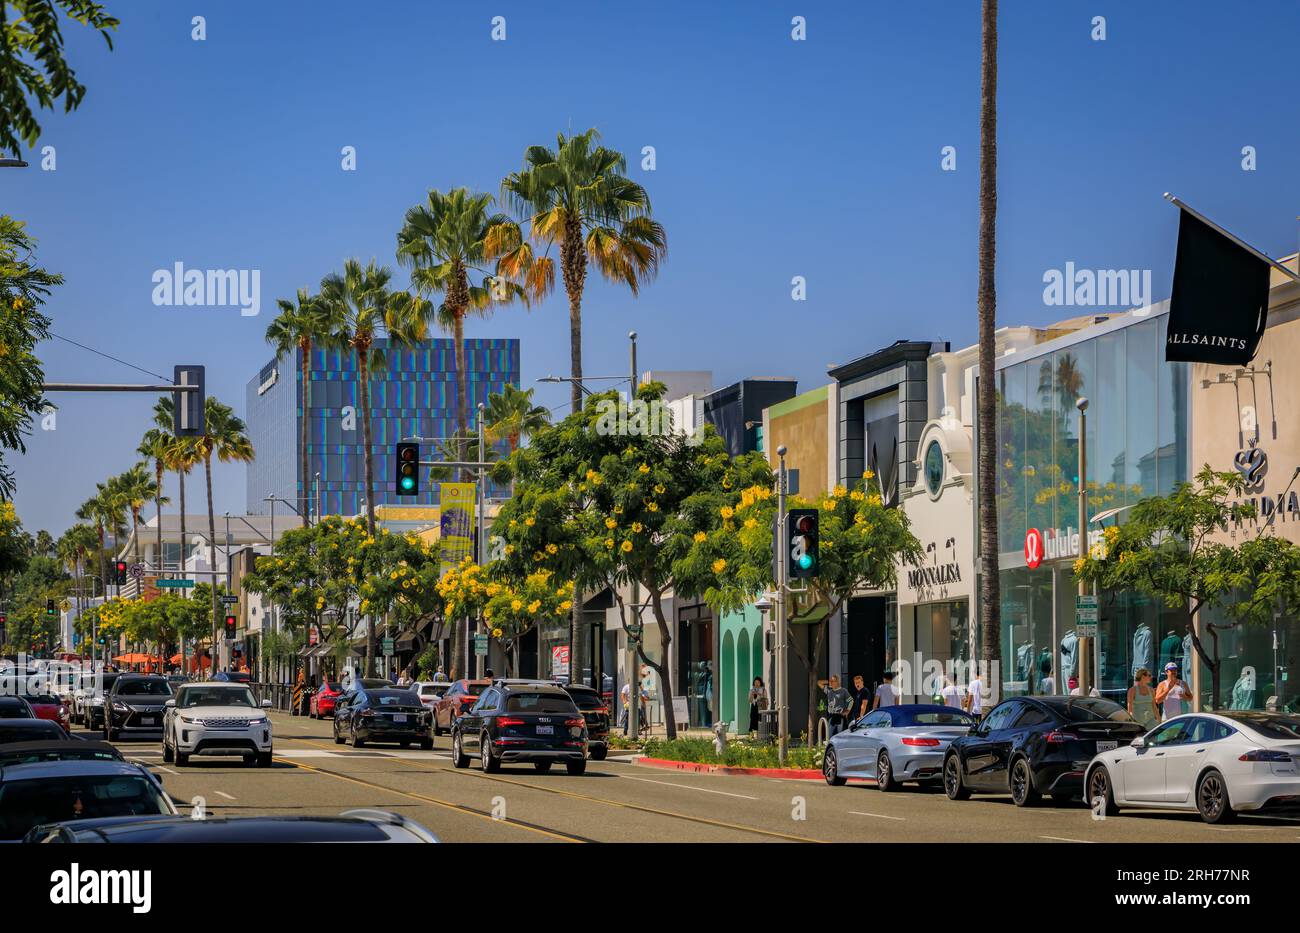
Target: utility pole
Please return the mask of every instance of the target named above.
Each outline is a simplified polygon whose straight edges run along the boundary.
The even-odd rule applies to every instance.
[[[787,553],[785,530],[786,520],[786,493],[788,486],[788,477],[785,459],[787,448],[782,445],[777,448],[779,460],[776,527],[774,534],[774,544],[777,560],[777,596],[774,608],[776,620],[776,637],[775,642],[776,668],[774,685],[778,724],[778,762],[783,767],[787,756],[788,706],[788,672],[786,663],[788,578]]]
[[[640,735],[640,690],[641,686],[640,667],[636,649],[632,636],[632,629],[625,626],[626,646],[625,675],[628,688],[628,716],[629,735],[635,740]],[[634,330],[628,334],[630,342],[630,387],[628,400],[630,405],[635,397],[638,382],[637,345],[637,335]],[[631,585],[631,609],[634,613],[637,636],[639,639],[641,631],[639,582],[633,578]]]
[[[485,563],[486,549],[485,503],[486,459],[485,434],[485,404],[481,402],[477,406],[477,425],[478,457],[480,464],[477,471],[476,494],[476,517],[477,533],[475,537],[475,563],[481,567]],[[485,658],[475,652],[475,667],[478,679],[483,679],[485,665]],[[476,623],[476,628],[486,629],[480,618]]]
[[[1078,514],[1079,558],[1085,557],[1088,553],[1087,530],[1087,495],[1086,410],[1089,403],[1087,398],[1079,397],[1075,403],[1079,413]],[[1099,653],[1096,649],[1100,637],[1095,636],[1079,640],[1078,665],[1080,695],[1087,696],[1094,683],[1090,659]],[[1087,583],[1081,578],[1078,583],[1078,596],[1087,596]]]

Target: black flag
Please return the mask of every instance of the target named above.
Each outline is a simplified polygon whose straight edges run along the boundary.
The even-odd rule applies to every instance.
[[[1253,359],[1266,324],[1271,265],[1189,213],[1181,210],[1166,346],[1166,360],[1210,363],[1225,365],[1246,365]]]

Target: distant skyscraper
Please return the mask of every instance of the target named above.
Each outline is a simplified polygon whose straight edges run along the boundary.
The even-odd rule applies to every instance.
[[[299,445],[302,396],[300,367],[295,352],[268,363],[247,385],[247,424],[258,457],[247,469],[247,513],[264,515],[269,509],[265,497],[272,495],[296,502],[313,493],[313,475],[321,473],[320,501],[323,514],[357,514],[364,511],[364,459],[362,455],[362,414],[357,406],[356,361],[350,350],[313,350],[310,361],[309,476],[299,477]],[[429,482],[424,468],[419,497],[396,497],[394,487],[393,445],[407,436],[446,438],[456,433],[456,381],[453,340],[431,339],[412,349],[390,350],[386,339],[375,341],[388,364],[371,372],[371,429],[376,503],[434,504],[439,501],[438,485]],[[520,375],[518,339],[466,339],[465,344],[471,431],[478,404],[509,384],[518,386]],[[433,444],[421,446],[422,459],[436,459]],[[277,514],[290,514],[287,509],[277,508]]]

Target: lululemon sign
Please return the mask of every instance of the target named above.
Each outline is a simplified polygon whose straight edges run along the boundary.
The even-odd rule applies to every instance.
[[[1024,554],[1027,568],[1034,569],[1040,565],[1044,555],[1044,540],[1040,530],[1031,527],[1026,534],[1024,544]]]

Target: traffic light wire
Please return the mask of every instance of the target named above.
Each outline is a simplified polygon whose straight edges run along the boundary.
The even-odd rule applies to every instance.
[[[151,376],[156,377],[170,383],[172,378],[143,368],[121,359],[52,332],[48,332],[50,336],[88,351]]]

